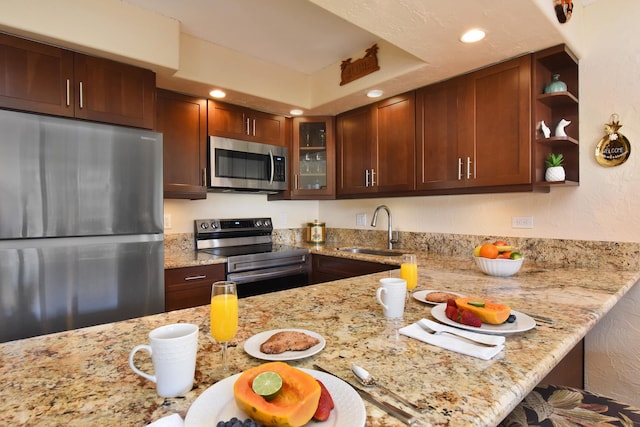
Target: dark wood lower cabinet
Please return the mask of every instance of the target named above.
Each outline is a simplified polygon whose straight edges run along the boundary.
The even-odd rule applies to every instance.
[[[214,282],[225,279],[225,264],[208,265],[168,269],[165,270],[165,311],[187,308],[208,304],[210,303],[211,295],[211,287]]]
[[[546,384],[568,386],[583,389],[584,387],[584,340],[581,340],[539,384]]]
[[[379,272],[400,268],[398,266],[373,262],[321,255],[313,254],[311,256],[312,269],[311,274],[311,283],[314,284]]]

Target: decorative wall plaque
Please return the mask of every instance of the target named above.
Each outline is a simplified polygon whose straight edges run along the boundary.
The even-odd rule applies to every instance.
[[[365,51],[365,56],[352,62],[351,57],[341,62],[341,80],[340,84],[341,86],[374,72],[380,69],[377,57],[378,47],[376,43]]]
[[[595,154],[596,160],[600,165],[608,167],[621,165],[627,160],[630,154],[630,141],[618,130],[622,127],[619,123],[617,114],[611,114],[610,123],[605,124],[605,130],[607,134],[599,142],[596,147]]]

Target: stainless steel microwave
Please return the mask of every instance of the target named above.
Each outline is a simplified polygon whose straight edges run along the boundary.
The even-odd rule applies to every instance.
[[[287,148],[285,147],[239,140],[214,136],[210,136],[209,143],[210,175],[209,188],[213,191],[236,191],[270,193],[275,193],[288,189],[287,170]]]

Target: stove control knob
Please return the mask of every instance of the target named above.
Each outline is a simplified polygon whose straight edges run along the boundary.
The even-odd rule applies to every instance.
[[[214,229],[218,228],[218,226],[216,222],[211,222],[211,228]]]
[[[202,222],[201,224],[200,222],[200,228],[204,230],[206,230],[208,228],[208,224],[206,222]]]
[[[265,227],[269,227],[271,222],[269,219],[266,219],[264,222]]]

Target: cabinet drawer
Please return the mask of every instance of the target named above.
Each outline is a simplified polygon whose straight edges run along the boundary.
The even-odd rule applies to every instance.
[[[165,270],[165,311],[169,311],[179,309],[193,307],[210,303],[211,293],[211,286],[215,281],[224,280],[225,276],[225,264],[216,264],[212,265],[178,268]]]

